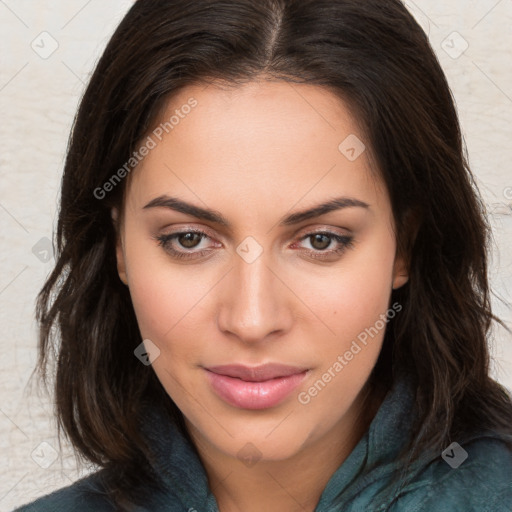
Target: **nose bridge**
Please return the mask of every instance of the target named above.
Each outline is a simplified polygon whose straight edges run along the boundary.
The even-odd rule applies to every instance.
[[[248,246],[241,243],[234,257],[234,263],[235,267],[227,283],[222,308],[219,314],[219,327],[224,331],[229,331],[235,334],[244,341],[257,341],[262,339],[272,332],[286,328],[286,309],[283,285],[276,276],[267,253],[262,252],[254,259],[247,256],[255,248],[249,246],[249,251],[243,252]]]

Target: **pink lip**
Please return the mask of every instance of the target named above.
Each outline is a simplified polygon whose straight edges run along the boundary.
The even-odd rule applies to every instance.
[[[268,364],[256,367],[250,367],[239,365],[227,365],[205,368],[210,384],[218,396],[233,406],[246,409],[262,409],[272,407],[283,401],[302,381],[308,373],[308,369],[278,364]]]

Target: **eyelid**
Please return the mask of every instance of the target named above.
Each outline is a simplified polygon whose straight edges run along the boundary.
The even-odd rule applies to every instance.
[[[211,239],[216,239],[218,238],[209,228],[205,227],[183,226],[173,227],[172,231],[166,231],[164,227],[162,230],[162,236],[171,236],[176,234],[187,233],[191,232],[206,235]]]
[[[351,236],[352,234],[350,230],[342,228],[324,225],[316,228],[309,226],[301,229],[295,237],[301,238],[302,236],[314,234],[319,233],[332,233],[341,236]]]

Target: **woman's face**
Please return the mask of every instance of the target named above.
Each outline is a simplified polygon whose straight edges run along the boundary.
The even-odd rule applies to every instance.
[[[152,366],[163,386],[184,415],[190,430],[214,451],[238,458],[254,455],[267,460],[284,460],[336,433],[350,433],[366,382],[381,350],[391,292],[408,280],[402,261],[397,259],[391,206],[384,186],[371,175],[362,133],[341,101],[318,86],[261,82],[226,91],[215,86],[189,86],[173,99],[159,126],[143,142],[149,150],[128,179],[125,207],[117,253],[119,276],[128,285],[141,333],[154,360]],[[337,199],[336,208],[314,208]],[[253,368],[268,364],[287,365],[283,367]],[[246,368],[214,368],[229,364]]]

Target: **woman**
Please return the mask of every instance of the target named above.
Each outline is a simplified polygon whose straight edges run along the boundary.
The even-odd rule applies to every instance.
[[[510,511],[512,500],[512,401],[506,389],[490,378],[487,339],[492,320],[487,274],[488,224],[463,151],[459,124],[448,84],[425,34],[399,0],[201,0],[191,1],[137,0],[113,35],[90,81],[76,117],[64,171],[57,237],[58,261],[38,299],[41,371],[56,358],[56,411],[62,428],[81,455],[99,466],[98,472],[18,510],[285,511]],[[54,351],[54,328],[62,338]]]

